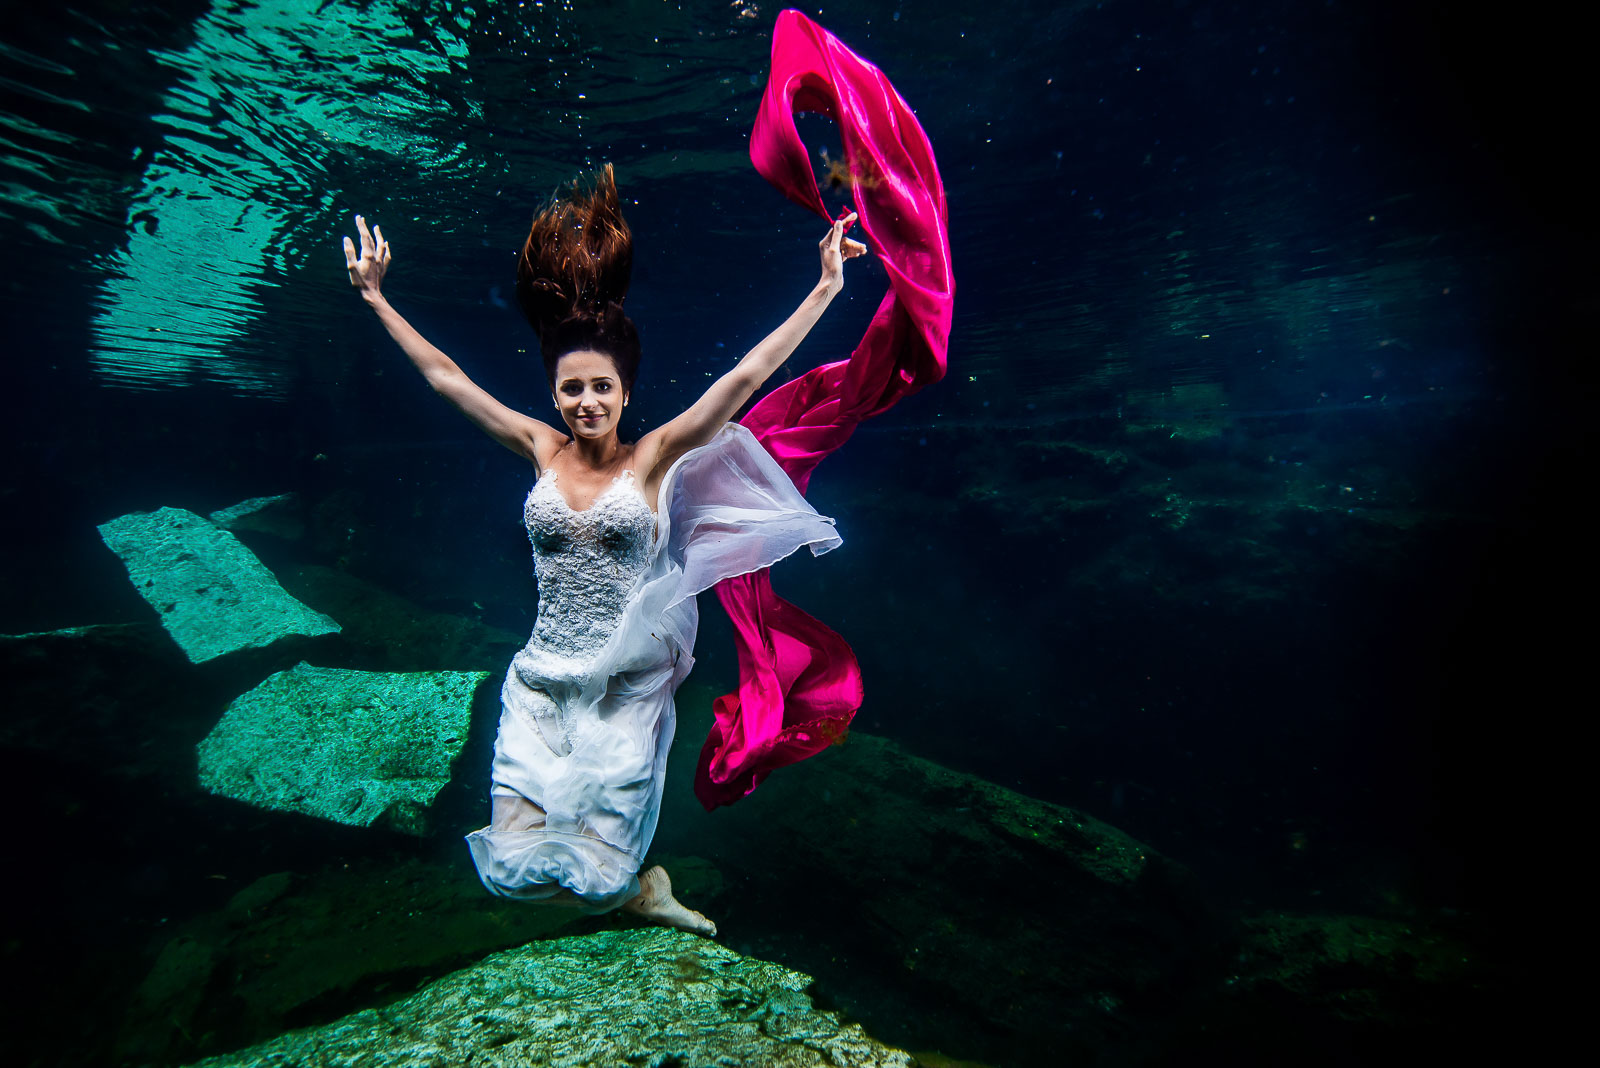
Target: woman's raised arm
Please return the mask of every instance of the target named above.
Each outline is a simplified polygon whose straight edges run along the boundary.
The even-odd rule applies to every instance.
[[[822,263],[822,278],[793,314],[751,350],[733,368],[722,376],[686,411],[639,440],[636,455],[636,471],[647,485],[659,479],[676,459],[689,450],[710,442],[718,431],[793,352],[809,332],[843,284],[843,261],[866,253],[864,244],[843,237],[845,229],[857,219],[853,212],[835,222],[819,244]]]
[[[354,216],[360,236],[360,254],[349,237],[342,239],[350,281],[430,386],[493,439],[532,462],[540,471],[567,437],[549,425],[508,408],[472,381],[452,359],[421,336],[381,295],[381,283],[391,259],[390,247],[377,226],[369,230],[362,215]]]

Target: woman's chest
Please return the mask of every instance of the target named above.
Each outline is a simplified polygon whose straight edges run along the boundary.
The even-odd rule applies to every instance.
[[[654,535],[655,518],[629,477],[618,479],[594,496],[587,507],[575,509],[562,492],[555,479],[547,476],[535,484],[524,504],[524,522],[537,556],[579,555],[594,558],[606,558],[621,564],[640,562],[647,556]]]

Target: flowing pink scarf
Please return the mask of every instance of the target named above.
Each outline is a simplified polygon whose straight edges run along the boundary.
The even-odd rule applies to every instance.
[[[793,120],[795,111],[822,112],[837,123],[861,222],[892,284],[851,358],[823,365],[769,393],[742,420],[803,493],[817,464],[846,441],[858,423],[888,409],[902,398],[944,377],[953,294],[944,192],[929,141],[909,106],[880,71],[802,13],[785,9],[775,22],[770,78],[751,138],[751,158],[757,170],[795,202],[830,220]],[[834,631],[774,593],[767,570],[718,583],[717,593],[735,628],[741,679],[738,690],[715,701],[715,722],[703,747],[695,779],[695,793],[708,810],[749,795],[771,770],[810,757],[841,737],[863,701],[860,669],[849,645]]]

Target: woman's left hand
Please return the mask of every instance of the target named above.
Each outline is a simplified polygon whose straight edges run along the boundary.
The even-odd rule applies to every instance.
[[[845,228],[857,219],[857,213],[853,212],[834,222],[829,232],[820,243],[822,267],[822,282],[831,292],[838,292],[843,286],[843,260],[862,256],[868,251],[864,244],[844,237]]]

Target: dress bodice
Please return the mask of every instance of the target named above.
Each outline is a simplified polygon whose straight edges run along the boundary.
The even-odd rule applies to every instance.
[[[530,644],[563,658],[586,659],[598,653],[617,625],[631,589],[648,564],[656,520],[630,471],[625,471],[583,511],[572,510],[556,485],[556,471],[547,468],[525,499],[524,520],[533,548],[539,595],[537,619]]]

